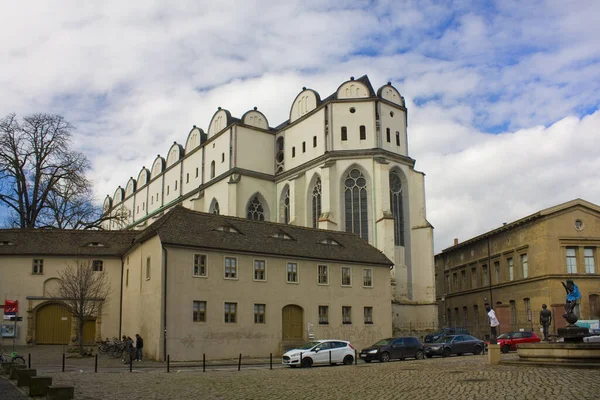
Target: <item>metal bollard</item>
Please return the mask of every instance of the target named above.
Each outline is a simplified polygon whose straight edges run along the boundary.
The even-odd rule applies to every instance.
[[[133,358],[130,352],[129,355],[129,372],[132,372],[132,364]]]
[[[354,359],[355,361],[355,365],[357,365],[357,361],[358,359],[357,357],[358,353],[357,355],[357,350],[355,350],[355,355]]]
[[[205,353],[203,353],[203,372],[207,371],[206,370],[206,362]]]
[[[97,373],[98,367],[98,354],[96,354],[95,357],[95,368],[94,372]]]
[[[28,369],[31,369],[31,353],[28,353]]]
[[[62,372],[65,372],[65,353],[63,353],[62,356]]]
[[[332,360],[331,349],[329,352],[329,361],[330,365],[332,364]]]
[[[273,362],[272,353],[270,353],[270,370],[274,369],[273,368]]]
[[[170,371],[170,355],[167,355],[167,373],[171,372]]]
[[[238,371],[240,371],[241,367],[241,358],[242,356],[240,352],[239,356],[238,365]]]

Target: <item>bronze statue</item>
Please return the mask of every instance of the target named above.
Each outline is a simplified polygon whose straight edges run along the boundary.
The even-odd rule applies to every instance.
[[[577,286],[572,280],[567,280],[566,283],[561,282],[566,291],[566,302],[564,307],[565,311],[565,314],[563,314],[563,318],[572,326],[576,323],[578,319],[577,315],[573,312],[578,300],[582,297]]]
[[[547,305],[543,303],[542,307],[539,318],[540,318],[540,323],[543,327],[543,331],[544,341],[548,341],[548,329],[551,323],[552,319],[552,313],[551,311],[547,309]]]

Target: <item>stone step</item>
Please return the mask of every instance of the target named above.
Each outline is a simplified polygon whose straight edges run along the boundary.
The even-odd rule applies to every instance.
[[[17,378],[17,372],[15,371],[22,369],[27,369],[27,366],[23,364],[14,364],[9,367],[9,379],[14,380],[18,379]]]
[[[42,376],[36,376],[30,377],[29,386],[29,397],[38,396],[46,396],[48,391],[48,387],[52,385],[52,377]]]
[[[21,387],[22,386],[29,386],[30,378],[36,376],[37,374],[37,370],[35,369],[20,369],[15,371],[17,371],[17,386]]]
[[[66,385],[50,385],[47,390],[46,399],[49,400],[70,400],[74,398],[74,387]]]

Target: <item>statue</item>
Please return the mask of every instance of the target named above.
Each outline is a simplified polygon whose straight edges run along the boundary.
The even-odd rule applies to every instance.
[[[540,323],[543,327],[543,331],[544,341],[548,341],[548,329],[551,323],[552,319],[552,313],[551,311],[547,309],[547,305],[543,303],[542,307],[539,318],[540,318]]]
[[[578,301],[581,297],[578,287],[574,284],[573,280],[567,280],[566,283],[561,282],[566,291],[566,302],[564,308],[566,313],[562,315],[571,327],[577,322],[578,318],[576,314],[573,311]]]

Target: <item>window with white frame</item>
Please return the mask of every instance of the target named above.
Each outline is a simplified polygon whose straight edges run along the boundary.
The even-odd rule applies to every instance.
[[[225,257],[225,273],[224,277],[227,279],[237,279],[237,259],[232,257]]]
[[[328,324],[328,315],[329,307],[327,306],[320,306],[318,307],[319,315],[319,324]]]
[[[227,301],[224,305],[224,322],[227,323],[234,323],[236,322],[237,310],[237,303],[227,303]]]
[[[254,260],[254,280],[259,281],[265,281],[266,279],[266,264],[265,260]]]
[[[254,323],[257,324],[265,324],[265,311],[266,305],[264,304],[254,304]]]
[[[512,257],[507,259],[508,268],[509,274],[509,280],[512,281],[514,280],[514,270],[513,259]]]
[[[349,267],[341,267],[341,282],[342,286],[351,286],[351,268]]]
[[[33,261],[32,270],[32,274],[43,274],[43,268],[44,260],[42,259],[34,259]]]
[[[373,282],[372,269],[370,268],[367,268],[363,269],[363,286],[366,287],[373,287]]]
[[[350,324],[352,323],[351,316],[351,307],[349,306],[342,306],[342,323],[345,324]]]
[[[196,322],[206,322],[206,301],[194,301],[193,304],[193,321]]]
[[[489,285],[489,277],[487,264],[482,266],[483,282],[484,287],[485,286]]]
[[[101,260],[93,260],[92,263],[92,270],[95,272],[102,272],[103,270],[103,261]]]
[[[528,255],[526,254],[522,254],[521,257],[522,274],[523,278],[528,278]]]
[[[373,324],[373,307],[364,307],[364,323],[367,324]]]
[[[326,265],[318,265],[318,284],[320,284],[324,285],[328,284],[328,266]]]
[[[571,247],[567,247],[566,250],[566,255],[567,273],[568,273],[572,274],[577,273],[576,256],[576,248]]]
[[[524,301],[524,305],[526,312],[527,321],[530,322],[532,321],[532,317],[531,302],[529,298],[525,298]]]
[[[584,248],[585,271],[585,272],[589,274],[593,274],[595,273],[595,269],[594,250],[593,248]]]
[[[207,276],[206,255],[200,254],[194,254],[193,276],[200,277],[205,277]]]
[[[296,283],[298,282],[298,264],[296,263],[287,263],[287,272],[286,276],[287,282],[291,282]]]

